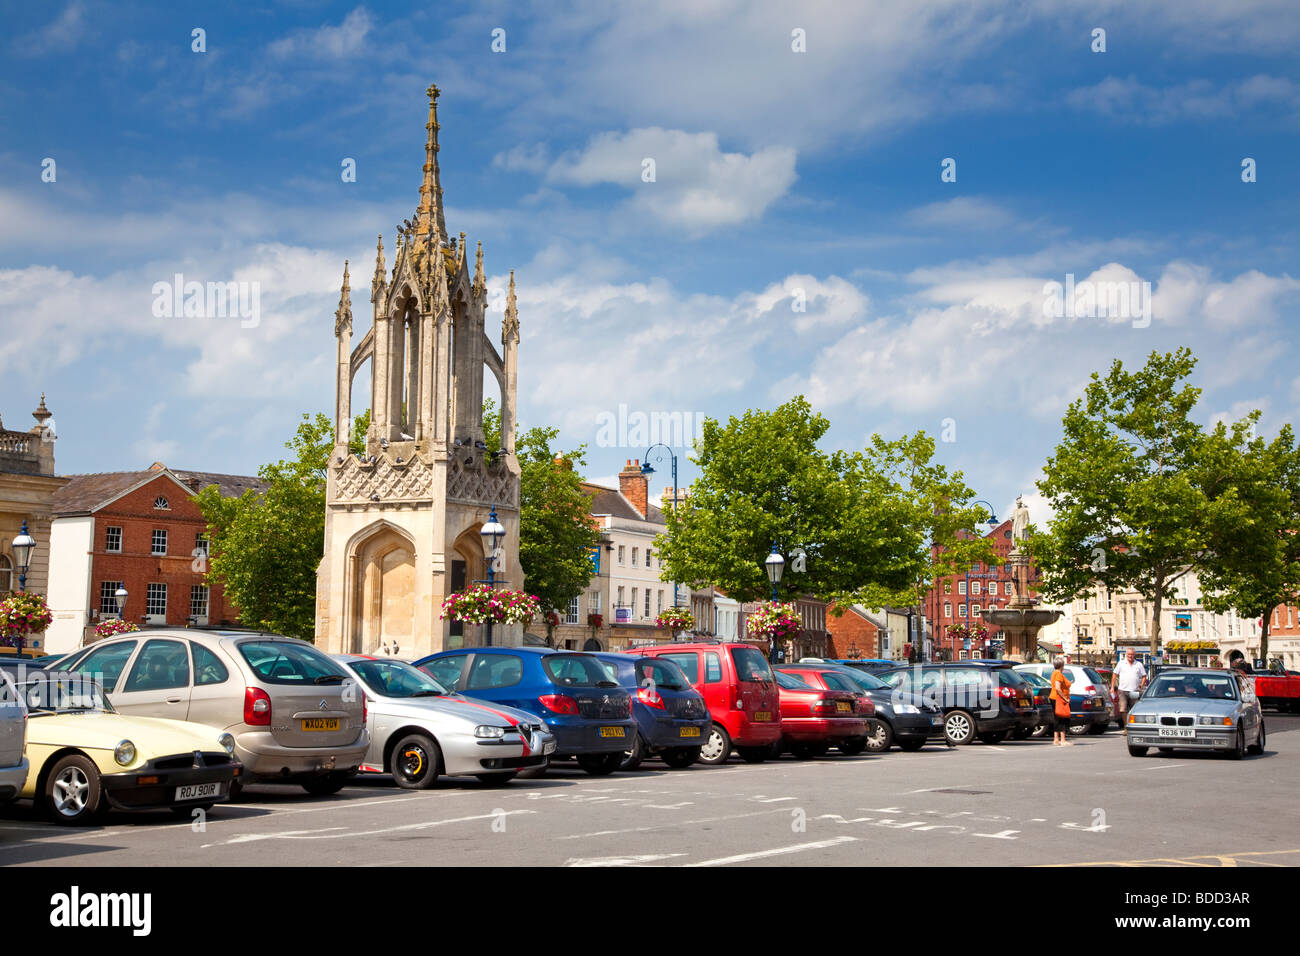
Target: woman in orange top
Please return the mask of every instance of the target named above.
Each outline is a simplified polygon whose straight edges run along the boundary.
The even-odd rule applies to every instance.
[[[1054,669],[1051,679],[1051,691],[1049,697],[1054,704],[1055,723],[1053,745],[1062,746],[1073,746],[1066,738],[1067,731],[1070,724],[1070,694],[1071,682],[1063,671],[1064,657],[1057,657],[1054,661]]]

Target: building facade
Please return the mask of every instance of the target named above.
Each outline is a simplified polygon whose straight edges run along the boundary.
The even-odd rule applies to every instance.
[[[471,254],[464,232],[453,238],[446,226],[438,162],[437,86],[430,86],[423,175],[416,214],[397,231],[392,271],[387,271],[381,236],[371,285],[372,327],[353,345],[353,319],[347,263],[334,326],[337,354],[335,441],[328,472],[324,555],[318,573],[316,639],[328,652],[383,653],[412,657],[486,641],[485,628],[442,618],[445,597],[487,577],[490,562],[497,586],[520,590],[524,583],[518,559],[520,470],[515,457],[517,370],[519,327],[513,272],[510,277],[498,350],[485,331],[488,294],[482,246]],[[369,363],[371,420],[362,454],[350,452],[353,379]],[[487,448],[482,421],[484,372],[494,378],[500,394],[500,448]],[[487,555],[480,532],[494,511],[505,532],[497,552]],[[493,643],[522,644],[524,629],[516,625],[493,627]]]
[[[1014,594],[1012,573],[1005,561],[1012,548],[1012,521],[1005,520],[983,536],[993,543],[994,551],[1003,563],[976,562],[961,573],[936,579],[926,596],[921,610],[931,636],[932,654],[953,659],[990,656],[991,646],[996,644],[1000,628],[988,624],[987,645],[983,647],[967,647],[965,642],[950,635],[949,630],[954,626],[980,623],[984,611],[1005,608]],[[936,556],[940,549],[935,547]]]
[[[220,584],[208,582],[206,521],[191,497],[212,484],[225,496],[237,497],[249,489],[260,491],[264,484],[254,477],[176,470],[157,463],[145,471],[75,475],[52,497],[50,543],[51,577],[48,599],[55,619],[44,637],[46,653],[66,653],[92,640],[94,626],[101,620],[119,617],[115,594],[120,587],[128,592],[121,618],[141,626],[235,625],[239,612],[227,602]]]
[[[31,554],[26,580],[26,592],[48,596],[50,547],[51,499],[68,479],[55,476],[54,444],[56,437],[50,422],[51,416],[42,394],[39,406],[32,414],[36,424],[26,431],[8,429],[0,420],[0,599],[20,589],[20,569],[12,547],[13,540],[18,537],[25,521],[36,546]],[[41,637],[34,635],[25,641],[29,647],[43,643]]]

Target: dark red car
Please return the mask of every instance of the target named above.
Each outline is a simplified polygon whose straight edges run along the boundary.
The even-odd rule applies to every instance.
[[[841,741],[836,748],[845,755],[857,755],[865,750],[869,742],[869,738],[877,728],[878,723],[875,719],[875,703],[866,691],[849,680],[834,667],[821,667],[810,664],[777,666],[776,672],[802,681],[810,687],[827,691],[847,691],[855,697],[854,716],[866,720],[866,736],[849,738]]]
[[[861,742],[860,750],[865,747],[868,728],[866,705],[874,715],[874,705],[869,701],[863,702],[851,692],[814,686],[804,676],[777,671],[775,675],[780,697],[781,725],[782,738],[773,746],[773,756],[787,750],[800,760],[825,755],[832,745],[846,752],[845,747],[851,749]]]

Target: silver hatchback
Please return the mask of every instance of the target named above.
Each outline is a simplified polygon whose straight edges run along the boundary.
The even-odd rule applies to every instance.
[[[229,732],[235,737],[235,755],[244,766],[245,781],[298,783],[309,793],[320,795],[338,792],[359,767],[370,742],[365,728],[364,695],[357,689],[355,679],[315,646],[294,638],[244,631],[151,629],[100,641],[52,664],[51,669],[97,675],[114,707],[123,714],[188,720]]]

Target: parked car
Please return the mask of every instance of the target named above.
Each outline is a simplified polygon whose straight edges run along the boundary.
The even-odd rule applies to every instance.
[[[1257,670],[1248,666],[1240,671],[1254,684],[1254,692],[1261,708],[1270,707],[1282,712],[1300,713],[1300,674],[1286,669],[1277,659],[1271,661],[1268,670]]]
[[[826,680],[838,687],[842,681],[864,692],[873,702],[874,714],[868,730],[867,751],[885,753],[896,743],[904,751],[919,751],[929,740],[942,740],[944,736],[942,711],[938,706],[917,695],[898,691],[873,674],[861,669],[834,665]],[[814,670],[823,670],[817,665],[794,665],[799,668],[807,667]]]
[[[881,679],[896,689],[917,695],[943,710],[945,738],[952,745],[966,745],[978,739],[986,743],[998,743],[1018,729],[1032,728],[1038,724],[1040,714],[1034,704],[1032,690],[1023,678],[1006,662],[966,661],[926,663],[900,667],[880,675]]]
[[[188,819],[196,808],[206,810],[229,797],[231,788],[243,770],[235,755],[235,738],[228,732],[181,720],[129,716],[116,713],[98,682],[83,675],[49,671],[28,678],[18,689],[26,703],[29,713],[26,754],[31,769],[20,796],[34,800],[56,824],[83,825],[110,807],[124,810],[167,809]]]
[[[800,679],[811,687],[834,691],[845,691],[853,694],[855,701],[855,715],[866,720],[866,735],[862,738],[850,738],[837,745],[840,751],[848,755],[856,755],[867,749],[873,740],[879,741],[883,732],[876,717],[876,702],[857,679],[873,681],[883,687],[888,695],[889,688],[864,672],[829,664],[788,664],[778,666],[775,671]],[[878,743],[873,752],[884,752]]]
[[[1153,745],[1163,753],[1171,753],[1177,748],[1219,751],[1239,759],[1247,752],[1257,755],[1265,752],[1266,734],[1261,707],[1247,678],[1223,669],[1165,667],[1147,687],[1127,717],[1127,742],[1130,755],[1143,757]]]
[[[772,747],[782,736],[779,692],[767,659],[761,651],[748,643],[717,643],[670,644],[636,649],[631,652],[642,656],[662,657],[678,665],[694,687],[703,695],[712,723],[700,755],[700,762],[713,765],[725,763],[734,749],[746,762],[760,762],[766,759]]]
[[[170,718],[208,725],[233,734],[236,754],[245,771],[233,788],[236,796],[247,782],[294,782],[315,796],[337,793],[356,772],[368,747],[364,696],[345,670],[313,645],[297,639],[259,632],[186,629],[151,629],[97,642],[55,663],[60,670],[99,677],[116,712],[127,715]]]
[[[679,667],[667,659],[612,653],[594,653],[610,677],[631,695],[632,711],[638,726],[631,746],[619,768],[628,771],[637,769],[648,756],[657,755],[671,768],[684,768],[697,761],[711,726],[711,719],[703,697],[691,684]]]
[[[28,716],[27,707],[14,682],[5,671],[0,670],[0,805],[11,802],[22,792],[28,776],[29,764],[25,751]]]
[[[825,755],[833,745],[846,753],[859,753],[865,748],[867,725],[865,718],[857,712],[858,699],[851,692],[815,686],[802,676],[784,672],[778,668],[774,676],[779,690],[782,737],[771,746],[771,755],[776,757],[787,750],[800,760]]]
[[[465,696],[538,714],[556,740],[554,759],[575,758],[581,768],[593,775],[606,775],[618,769],[637,729],[628,693],[611,680],[598,660],[590,654],[531,647],[483,647],[440,652],[414,662],[442,686]]]
[[[1018,672],[1030,685],[1034,695],[1034,703],[1039,712],[1039,723],[1027,732],[1019,729],[1012,735],[1019,738],[1023,736],[1042,737],[1051,732],[1054,726],[1055,718],[1054,701],[1050,698],[1051,684],[1049,680],[1031,670]]]
[[[829,664],[847,667],[873,674],[896,668],[900,662],[895,660],[862,658],[838,659],[827,659],[806,657],[799,660],[798,664]]]
[[[1111,712],[1115,724],[1118,728],[1123,728],[1123,720],[1119,712],[1118,691],[1111,689],[1114,672],[1108,668],[1095,668],[1096,673],[1101,679],[1107,691],[1110,702]]]
[[[367,728],[370,744],[360,771],[392,774],[398,786],[407,789],[430,789],[441,776],[473,776],[485,783],[498,786],[511,780],[523,769],[544,766],[557,743],[539,716],[500,704],[488,706],[449,691],[427,673],[404,661],[360,655],[333,655],[335,659],[360,683],[367,698]]]
[[[1068,664],[1063,669],[1071,683],[1071,721],[1068,732],[1072,735],[1103,734],[1112,721],[1114,712],[1112,705],[1109,681],[1105,679],[1093,668],[1087,666]],[[1053,665],[1043,663],[1015,664],[1015,670],[1022,674],[1029,672],[1037,674],[1050,682]]]

